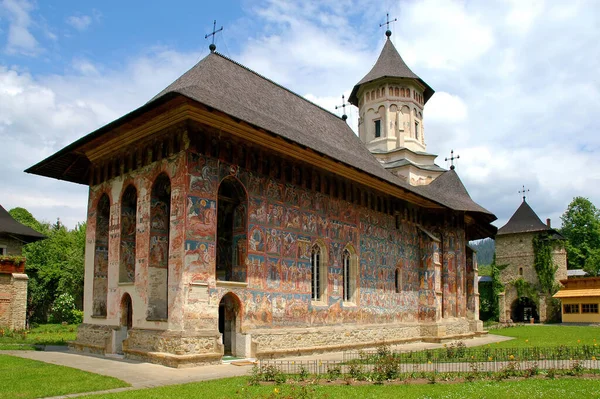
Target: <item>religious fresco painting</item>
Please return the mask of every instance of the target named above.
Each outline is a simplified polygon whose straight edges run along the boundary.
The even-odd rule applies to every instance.
[[[103,194],[97,204],[95,210],[95,239],[94,262],[93,285],[93,315],[99,317],[106,317],[107,313],[108,275],[109,252],[108,251],[109,226],[110,214],[110,201],[108,195]]]
[[[120,264],[119,271],[119,281],[123,283],[130,283],[135,281],[136,246],[137,218],[137,191],[133,185],[128,185],[123,194],[121,201],[121,232],[120,255],[119,260]]]
[[[156,179],[152,187],[151,200],[150,204],[151,208],[150,215],[150,248],[148,278],[149,288],[149,297],[147,314],[149,319],[154,320],[163,320],[168,318],[168,275],[170,219],[171,209],[171,182],[169,178],[166,174],[160,174]]]

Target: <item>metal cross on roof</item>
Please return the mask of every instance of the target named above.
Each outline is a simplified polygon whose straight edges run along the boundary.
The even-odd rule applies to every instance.
[[[345,102],[345,97],[346,96],[342,95],[342,105],[336,106],[335,107],[336,110],[340,108],[344,109],[343,110],[342,120],[346,121],[347,120],[347,116],[345,112],[345,108],[347,104],[346,100]]]
[[[453,170],[455,169],[454,162],[455,159],[459,159],[460,157],[460,155],[454,156],[454,152],[455,151],[451,150],[451,157],[449,158],[445,158],[445,161],[451,161],[451,165],[450,169]]]
[[[216,45],[214,44],[215,38],[216,33],[217,33],[223,30],[223,26],[221,26],[221,28],[217,30],[216,29],[216,20],[214,20],[213,25],[213,29],[212,33],[204,35],[206,40],[209,36],[212,36],[212,42],[209,46],[210,51],[213,52],[216,50]]]
[[[523,194],[523,201],[525,201],[526,197],[526,193],[530,191],[529,189],[525,189],[525,187],[523,184],[522,188],[523,189],[518,191],[520,192],[518,193]]]
[[[385,33],[388,38],[391,36],[391,32],[389,28],[389,24],[392,22],[398,21],[396,17],[394,20],[390,20],[389,17],[389,13],[386,13],[386,22],[380,25],[381,28],[383,25],[387,25],[387,29]]]

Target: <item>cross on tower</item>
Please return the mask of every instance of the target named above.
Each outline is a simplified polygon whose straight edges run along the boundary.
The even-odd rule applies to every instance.
[[[523,189],[518,191],[520,192],[518,193],[523,194],[523,201],[525,201],[526,197],[526,193],[530,191],[529,189],[525,189],[525,187],[523,184],[522,188]]]
[[[392,33],[389,28],[389,24],[392,22],[398,21],[396,17],[394,20],[390,20],[389,17],[389,13],[386,13],[386,22],[380,25],[381,28],[383,25],[387,25],[387,29],[385,33],[388,38],[390,37]]]
[[[451,161],[451,165],[450,169],[453,170],[455,169],[454,162],[455,159],[459,159],[460,157],[460,155],[454,156],[454,152],[455,151],[451,150],[451,157],[449,158],[445,158],[445,161]]]
[[[216,33],[217,33],[223,30],[223,26],[221,26],[221,28],[217,30],[216,29],[216,20],[214,20],[212,33],[204,35],[206,40],[209,36],[212,36],[212,42],[209,46],[211,53],[215,51],[216,49],[216,45],[214,44],[215,38]]]
[[[343,110],[342,120],[346,121],[347,120],[347,116],[345,112],[345,108],[347,104],[345,100],[345,96],[343,94],[342,96],[342,105],[336,106],[335,107],[336,110],[340,108],[344,109]]]

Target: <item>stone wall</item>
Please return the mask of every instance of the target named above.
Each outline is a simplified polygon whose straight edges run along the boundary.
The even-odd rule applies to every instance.
[[[0,233],[0,247],[6,248],[6,255],[22,255],[22,246],[23,246],[22,242],[6,236]]]
[[[501,321],[505,321],[511,318],[511,312],[515,302],[519,299],[517,291],[512,282],[520,278],[527,282],[533,287],[539,286],[539,280],[535,269],[534,262],[535,258],[533,246],[533,238],[540,233],[519,233],[513,234],[500,235],[496,237],[496,263],[499,265],[508,265],[505,269],[501,271],[500,277],[501,281],[505,286],[505,295],[502,297],[504,301],[504,315],[501,315]],[[554,263],[558,268],[555,274],[555,280],[558,284],[561,279],[567,279],[567,265],[566,252],[563,241],[559,240],[554,240],[553,244],[552,259]],[[552,315],[547,314],[547,310],[555,309],[551,304],[551,298],[544,297],[540,292],[540,300],[538,312],[541,323],[545,321]],[[522,274],[519,273],[522,268]]]
[[[0,327],[4,327],[13,330],[21,330],[25,329],[26,325],[27,295],[27,288],[28,278],[26,274],[18,273],[0,273]]]

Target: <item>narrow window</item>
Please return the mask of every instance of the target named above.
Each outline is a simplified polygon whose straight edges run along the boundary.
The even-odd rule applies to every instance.
[[[375,138],[377,138],[381,137],[381,122],[380,120],[376,120],[375,123]]]
[[[398,268],[396,268],[395,273],[395,292],[399,294],[402,288],[402,283],[401,270]]]
[[[315,245],[312,250],[311,259],[311,266],[312,270],[311,277],[311,283],[312,299],[316,301],[321,300],[321,256],[321,250],[319,246]]]
[[[415,121],[415,137],[418,141],[419,139],[419,122]]]
[[[523,269],[521,266],[519,269],[519,276],[523,276]]]
[[[343,275],[343,301],[351,301],[351,278],[350,267],[351,257],[350,252],[346,249],[343,253],[343,271],[342,269]]]

